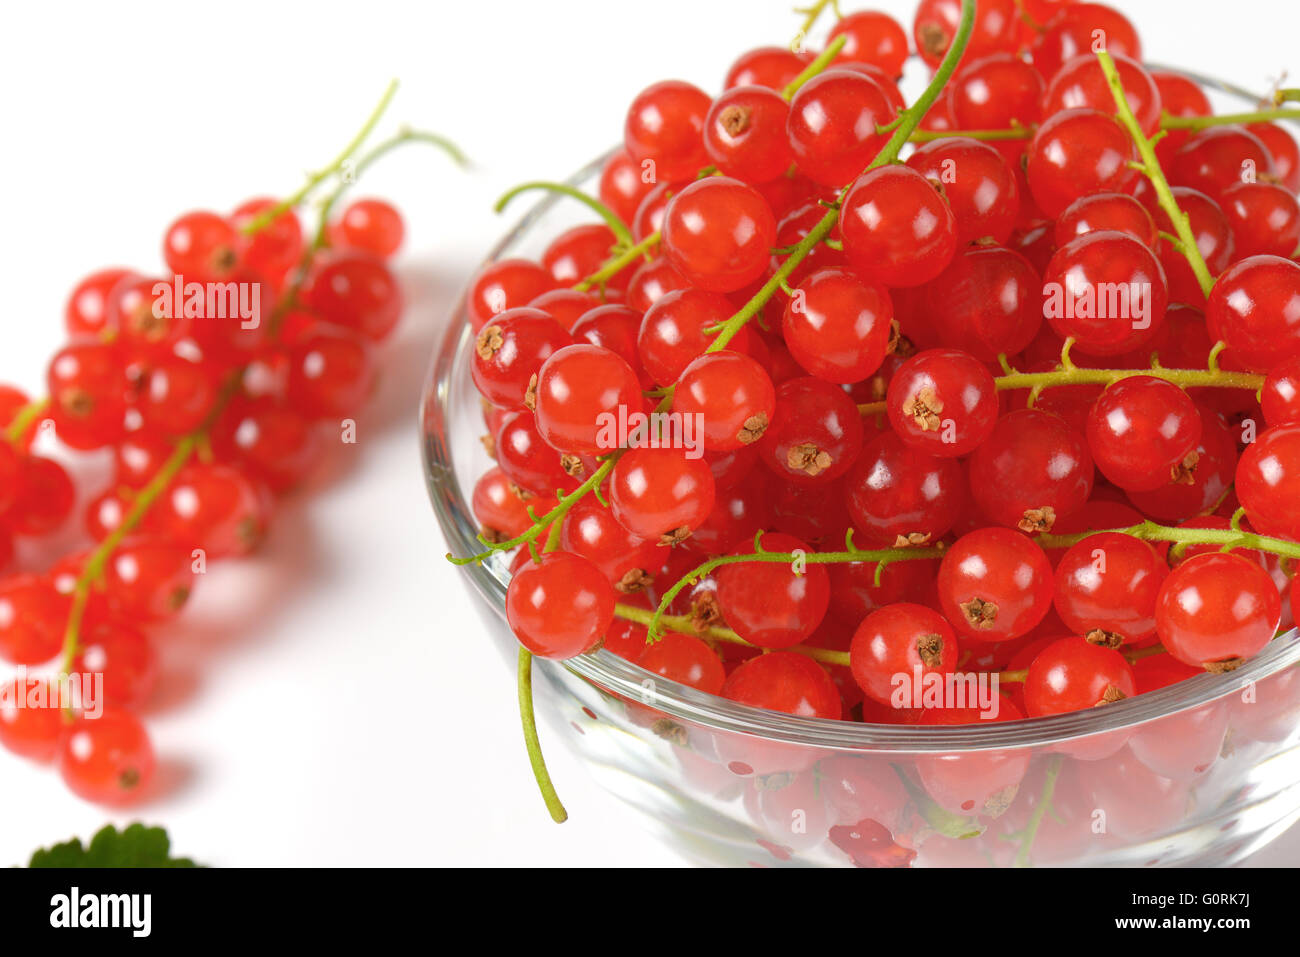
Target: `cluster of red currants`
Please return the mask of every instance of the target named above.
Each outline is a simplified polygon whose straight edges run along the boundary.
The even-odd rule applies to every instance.
[[[9,571],[0,582],[0,659],[25,668],[0,688],[0,745],[36,761],[55,761],[69,789],[86,800],[125,804],[145,794],[156,765],[149,735],[136,713],[148,703],[158,676],[157,654],[147,631],[179,615],[208,561],[247,554],[259,543],[278,495],[294,488],[315,468],[333,433],[361,411],[375,383],[374,345],[391,334],[403,308],[398,283],[385,262],[401,244],[404,225],[396,209],[381,200],[358,200],[324,223],[318,236],[305,235],[292,204],[255,198],[228,215],[204,211],[181,215],[166,230],[163,247],[166,273],[154,277],[126,269],[106,269],[81,280],[68,299],[64,318],[69,341],[53,356],[47,372],[48,398],[33,402],[15,388],[0,387],[0,422],[10,423],[0,451],[0,566],[14,564],[13,536],[38,539],[62,531],[79,504],[73,482],[55,459],[32,452],[37,444],[65,452],[112,453],[106,488],[84,504],[84,529],[92,543],[41,570]],[[25,676],[58,658],[57,674]]]
[[[516,548],[505,608],[516,637],[531,654],[561,659],[603,647],[661,677],[742,703],[814,718],[947,724],[976,720],[970,708],[920,713],[890,704],[899,675],[984,671],[1018,686],[1000,707],[1000,720],[1093,708],[1202,672],[1233,670],[1294,621],[1286,599],[1300,544],[1300,153],[1272,109],[1245,124],[1218,122],[1202,89],[1182,75],[1145,69],[1137,31],[1115,8],[1065,0],[980,0],[966,31],[960,0],[922,0],[913,31],[917,52],[937,72],[923,99],[908,108],[896,84],[910,47],[903,27],[881,12],[840,18],[822,55],[763,47],[736,60],[718,97],[679,80],[656,83],[635,97],[592,204],[606,220],[559,234],[538,261],[507,259],[487,265],[472,282],[465,307],[476,338],[472,365],[496,462],[472,494],[489,553]],[[1133,661],[1161,652],[1159,681],[1136,681]],[[644,425],[610,439],[612,414]]]

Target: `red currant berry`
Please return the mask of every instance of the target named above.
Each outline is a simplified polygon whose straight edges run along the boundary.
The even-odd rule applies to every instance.
[[[1294,192],[1279,184],[1262,182],[1237,183],[1221,192],[1222,207],[1232,231],[1234,257],[1241,258],[1258,255],[1291,256],[1300,245],[1300,205]]]
[[[928,794],[941,806],[955,814],[980,814],[995,818],[1001,816],[1014,800],[1029,765],[1030,755],[1026,750],[999,751],[995,750],[925,756],[917,761],[917,773]],[[1020,708],[1000,693],[988,711],[973,707],[957,708],[927,708],[921,713],[919,724],[924,727],[972,725],[988,721],[997,722],[1022,720]]]
[[[1053,76],[1065,63],[1082,54],[1090,53],[1100,36],[1111,55],[1122,55],[1138,62],[1142,61],[1142,49],[1139,36],[1129,20],[1116,9],[1099,3],[1068,3],[1046,26],[1033,48],[1034,65],[1047,77]]]
[[[909,446],[939,457],[956,457],[968,454],[988,438],[996,425],[999,404],[992,375],[984,365],[970,356],[956,350],[934,349],[919,353],[903,362],[890,381],[886,397],[889,420],[901,440]]]
[[[1274,162],[1274,171],[1278,182],[1285,186],[1293,192],[1300,192],[1300,148],[1292,135],[1276,123],[1254,123],[1247,126],[1247,130],[1258,138],[1265,146]]]
[[[887,141],[889,134],[876,131],[891,121],[895,112],[887,95],[876,82],[859,72],[842,69],[829,69],[805,83],[791,100],[787,131],[796,164],[804,174],[822,186],[839,188],[863,171]]]
[[[1082,637],[1075,636],[1059,639],[1040,652],[1029,668],[1024,688],[1026,708],[1029,715],[1035,717],[1079,711],[1122,700],[1135,694],[1136,688],[1131,667],[1121,654],[1110,648],[1092,643]]]
[[[212,431],[213,448],[221,459],[249,472],[275,492],[285,491],[302,483],[317,465],[323,452],[322,435],[303,414],[268,397],[232,403],[223,412]],[[122,459],[119,454],[119,475]]]
[[[1213,126],[1194,134],[1174,154],[1168,169],[1168,178],[1172,184],[1197,190],[1216,200],[1225,189],[1238,183],[1267,178],[1276,175],[1272,158],[1266,146],[1250,131],[1238,126]]]
[[[605,575],[587,558],[564,552],[552,552],[541,556],[540,562],[528,561],[510,580],[506,597],[506,614],[512,631],[523,646],[538,657],[557,659],[569,658],[593,649],[608,630],[613,620],[616,595]]]
[[[897,603],[873,612],[864,619],[855,631],[850,649],[850,665],[854,679],[868,696],[883,704],[892,704],[900,680],[910,689],[915,675],[946,675],[955,672],[958,655],[957,640],[950,625],[936,612],[922,605]]]
[[[1004,641],[1025,635],[1040,623],[1051,607],[1053,586],[1051,566],[1041,548],[1026,536],[1013,530],[989,527],[970,532],[958,539],[946,553],[941,563],[937,581],[940,606],[944,615],[960,635],[984,641]]]
[[[1280,363],[1271,370],[1266,378],[1261,395],[1261,408],[1268,426],[1300,423],[1300,355],[1296,355]]]
[[[928,544],[937,541],[953,527],[964,512],[967,502],[964,476],[955,459],[938,457],[905,445],[897,435],[887,432],[878,436],[865,447],[846,483],[848,507],[855,527],[871,547],[903,547]]]
[[[155,504],[147,519],[149,529],[188,549],[199,548],[210,558],[247,554],[261,542],[269,517],[269,507],[263,490],[239,470],[226,465],[193,464],[184,468]]]
[[[1132,376],[1110,385],[1095,402],[1088,418],[1087,437],[1095,464],[1113,484],[1130,491],[1151,491],[1164,485],[1196,465],[1193,452],[1201,435],[1202,426],[1200,414],[1186,392],[1173,383],[1151,376]]]
[[[644,369],[661,385],[670,385],[677,381],[691,361],[705,352],[713,340],[713,333],[705,331],[730,318],[735,310],[730,301],[720,294],[692,288],[684,288],[665,293],[645,313],[638,335],[638,349]],[[748,353],[750,336],[748,329],[744,328],[727,344],[734,351]]]
[[[1089,537],[1070,548],[1057,566],[1054,605],[1064,624],[1076,634],[1089,636],[1097,644],[1136,643],[1154,635],[1156,600],[1169,568],[1155,549],[1145,542],[1132,536],[1118,533],[1100,533]]]
[[[845,253],[854,270],[866,279],[892,287],[918,286],[934,278],[948,266],[956,249],[956,223],[950,206],[935,184],[913,169],[903,166],[883,166],[859,177],[845,198],[839,222]]]
[[[498,542],[517,537],[531,527],[533,520],[528,511],[530,506],[537,506],[541,501],[534,493],[525,490],[514,484],[501,468],[492,468],[481,475],[475,484],[471,498],[471,508],[479,524],[480,534],[490,542]],[[534,509],[535,514],[545,514]]]
[[[103,269],[86,277],[73,289],[65,308],[65,326],[68,333],[73,338],[97,336],[109,330],[107,304],[110,293],[125,279],[132,276],[130,269]]]
[[[332,240],[338,245],[382,258],[391,257],[400,247],[404,237],[404,225],[400,213],[389,203],[376,199],[359,199],[350,203],[340,216],[332,232]]]
[[[30,678],[16,678],[0,685],[0,746],[21,757],[40,762],[49,761],[55,756],[64,727],[57,691],[46,679]]]
[[[828,38],[828,43],[842,36],[846,41],[838,57],[844,61],[857,61],[874,65],[891,77],[901,77],[908,52],[908,38],[902,26],[886,13],[875,11],[858,11],[847,15],[837,21]]]
[[[1236,491],[1254,526],[1265,534],[1278,535],[1294,540],[1300,540],[1300,466],[1300,425],[1290,424],[1266,429],[1242,454],[1236,470]]]
[[[1055,239],[1058,246],[1064,246],[1080,236],[1099,231],[1116,231],[1131,236],[1149,248],[1155,248],[1158,238],[1156,224],[1146,207],[1131,196],[1121,193],[1098,193],[1078,199],[1062,212],[1055,224]]]
[[[976,59],[966,58],[949,87],[951,108],[956,129],[1006,129],[1018,125],[1027,128],[1037,124],[1042,116],[1042,98],[1045,88],[1044,78],[1033,66],[1012,53],[999,53]],[[1022,144],[1016,144],[1017,151]]]
[[[1020,200],[1016,177],[1001,154],[985,143],[967,137],[950,137],[923,145],[912,154],[906,165],[933,183],[938,183],[954,217],[957,246],[964,246],[977,240],[1004,243],[1009,239],[1020,212]]]
[[[1233,553],[1199,554],[1180,564],[1167,578],[1156,605],[1156,629],[1165,648],[1182,663],[1214,671],[1230,670],[1260,651],[1273,637],[1281,617],[1281,599],[1271,577],[1256,563]]]
[[[102,703],[114,708],[134,709],[146,703],[154,689],[157,677],[157,662],[155,652],[144,634],[120,623],[101,622],[88,629],[82,638],[71,673],[102,675]]]
[[[5,517],[7,529],[17,535],[42,536],[55,531],[65,522],[74,507],[75,489],[66,471],[56,461],[38,456],[25,456],[20,459],[15,483],[13,503]]]
[[[813,377],[802,377],[785,381],[776,389],[776,402],[771,423],[759,441],[759,453],[763,463],[777,475],[791,482],[823,486],[845,474],[860,453],[863,441],[862,419],[855,403],[841,388]]]
[[[842,712],[842,701],[834,682],[822,666],[807,656],[794,652],[779,651],[761,655],[742,664],[729,675],[722,689],[722,697],[749,706],[810,718],[840,719]]]
[[[912,321],[905,331],[910,337],[928,336],[967,353],[983,362],[995,362],[999,354],[1014,355],[1025,349],[1038,335],[1042,324],[1041,279],[1033,265],[1021,254],[1001,246],[973,245],[958,251],[947,269],[921,290],[915,300]]]
[[[653,163],[652,175],[658,181],[681,181],[694,176],[708,161],[702,138],[706,117],[712,102],[707,93],[684,81],[666,80],[652,85],[638,94],[628,110],[624,131],[624,145],[630,155],[644,170],[646,161]]]
[[[502,259],[485,265],[473,279],[466,294],[465,307],[472,329],[477,333],[491,318],[508,309],[526,305],[540,295],[556,288],[558,284],[548,269],[530,259]]]
[[[231,275],[239,264],[241,240],[237,229],[229,219],[216,213],[204,211],[195,211],[181,216],[170,225],[164,239],[164,259],[170,271],[191,281],[203,282],[224,280]]]
[[[1071,109],[1052,115],[1040,126],[1027,147],[1026,176],[1033,200],[1046,216],[1056,217],[1079,198],[1099,192],[1133,192],[1139,173],[1128,165],[1136,160],[1136,152],[1129,134],[1108,114],[1089,109]]]
[[[793,358],[807,372],[826,381],[846,384],[860,382],[876,372],[884,361],[889,343],[893,309],[888,290],[861,280],[846,270],[831,268],[813,273],[803,280],[785,310],[782,330],[784,340]]]
[[[547,313],[533,307],[520,307],[500,313],[478,332],[471,369],[473,381],[482,395],[495,405],[507,408],[524,407],[527,394],[544,362],[558,350],[574,343],[566,331]]]
[[[357,252],[345,252],[333,255],[313,273],[304,292],[304,304],[323,320],[356,332],[372,340],[379,341],[391,334],[401,316],[403,302],[397,280],[382,261],[368,254]]]
[[[784,174],[795,160],[786,132],[789,104],[776,90],[758,86],[747,86],[730,89],[715,100],[705,121],[704,142],[710,158],[724,174],[750,184],[766,183]]]
[[[1014,0],[984,0],[976,6],[974,25],[964,56],[973,59],[1000,52],[1011,52],[1015,47],[1020,21],[1020,13]],[[961,14],[961,0],[921,0],[914,19],[913,32],[917,50],[927,65],[933,68],[938,66],[956,34]]]
[[[700,458],[691,458],[681,449],[643,447],[632,448],[621,457],[612,472],[609,489],[610,503],[615,518],[634,535],[665,545],[673,545],[688,538],[694,529],[703,523],[713,509],[716,492],[712,474],[707,462]]]
[[[1088,52],[1065,63],[1051,79],[1044,98],[1044,112],[1049,115],[1070,109],[1085,108],[1116,115],[1115,100],[1096,54]],[[1125,97],[1142,130],[1150,137],[1159,128],[1162,106],[1160,93],[1151,75],[1138,63],[1123,55],[1113,54],[1112,58],[1122,84]]]
[[[288,351],[287,399],[291,407],[312,420],[355,416],[373,391],[374,370],[368,347],[359,337],[343,330],[323,329],[304,338]]]
[[[73,793],[84,800],[103,805],[124,805],[139,799],[152,780],[157,762],[147,732],[137,718],[128,712],[109,708],[97,718],[81,717],[69,728],[59,748],[58,760],[60,773],[65,783]]]
[[[698,180],[676,193],[667,206],[662,229],[664,254],[681,275],[698,288],[713,292],[730,292],[741,289],[758,279],[766,269],[776,234],[776,220],[759,192],[737,180],[718,176]]]
[[[820,625],[829,604],[829,581],[823,565],[797,560],[790,562],[748,562],[724,565],[717,570],[718,598],[724,620],[745,640],[760,647],[778,649],[791,647],[806,640]],[[768,533],[761,538],[761,549],[766,552],[801,553],[805,556],[812,551],[804,542],[792,536],[779,533]],[[744,555],[753,554],[753,543],[733,554]]]
[[[1172,193],[1180,208],[1187,216],[1197,247],[1211,274],[1216,276],[1223,272],[1236,257],[1234,239],[1230,222],[1219,204],[1201,192],[1184,187],[1172,187]],[[1185,255],[1168,240],[1162,237],[1155,247],[1168,282],[1171,301],[1201,305],[1205,299],[1205,294]],[[1172,234],[1174,228],[1163,210],[1157,209],[1154,214],[1158,228]]]
[[[21,665],[38,665],[46,663],[56,656],[61,648],[66,615],[69,603],[55,588],[50,580],[32,575],[17,575],[0,580],[0,659]]]
[[[1210,294],[1206,309],[1206,320],[1212,338],[1226,342],[1234,358],[1254,369],[1267,370],[1300,353],[1300,263],[1274,256],[1254,256],[1235,263],[1219,278]]]
[[[1067,517],[1082,508],[1093,490],[1094,467],[1085,439],[1057,415],[1035,409],[1023,409],[1001,417],[988,439],[976,451],[969,461],[971,490],[976,504],[985,516],[998,524],[1030,532],[1051,532],[1057,519]]]
[[[699,638],[675,632],[665,632],[658,641],[648,646],[638,660],[641,667],[652,673],[711,695],[718,695],[722,690],[726,677],[722,662],[716,653]]]
[[[641,414],[645,405],[636,373],[623,358],[608,349],[586,344],[574,344],[558,349],[541,365],[532,394],[538,432],[547,443],[564,453],[594,456],[611,452],[621,446],[617,423]]]
[[[242,262],[245,267],[273,281],[279,281],[301,262],[304,245],[301,225],[294,209],[283,209],[253,235],[242,235]],[[280,207],[280,201],[272,198],[256,198],[243,203],[231,214],[231,223],[241,231],[261,216]]]
[[[76,450],[90,450],[112,444],[120,438],[125,428],[125,375],[119,353],[111,345],[88,341],[72,343],[56,353],[51,361],[47,375],[48,393],[51,399],[49,411],[60,439]]]
[[[120,616],[128,620],[160,621],[172,618],[184,607],[193,588],[195,578],[190,551],[182,546],[156,540],[142,539],[123,545],[113,555],[105,568],[104,587],[109,601]]]
[[[643,197],[654,187],[654,181],[643,176],[642,169],[625,149],[620,149],[611,155],[603,167],[598,191],[600,200],[613,210],[623,223],[631,222]]]
[[[757,442],[770,423],[775,407],[775,390],[767,373],[754,359],[739,353],[723,350],[700,356],[688,365],[675,386],[672,410],[701,423],[704,448],[717,451],[733,450]]]
[[[724,85],[727,90],[743,86],[759,86],[781,91],[805,69],[811,57],[794,52],[787,47],[773,47],[756,48],[741,55],[730,67]]]

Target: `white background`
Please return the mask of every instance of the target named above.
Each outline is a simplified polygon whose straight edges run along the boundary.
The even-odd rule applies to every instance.
[[[652,80],[679,76],[716,91],[733,57],[754,45],[787,43],[799,24],[784,0],[613,2],[588,0],[300,4],[229,1],[221,3],[9,4],[0,41],[0,329],[0,379],[39,392],[47,357],[61,344],[64,295],[82,274],[111,264],[157,269],[161,231],[175,215],[193,206],[227,210],[252,194],[287,194],[349,139],[393,75],[403,84],[381,132],[404,122],[450,134],[478,163],[468,176],[420,145],[384,161],[357,191],[395,198],[407,215],[409,240],[400,264],[412,300],[372,412],[361,419],[359,444],[334,450],[335,467],[308,492],[284,502],[264,550],[256,558],[209,571],[184,618],[158,635],[169,670],[150,722],[163,765],[165,796],[122,817],[165,824],[180,851],[215,865],[674,864],[544,729],[550,764],[572,819],[562,828],[548,822],[520,744],[512,675],[481,634],[424,496],[415,433],[415,408],[431,345],[463,279],[507,223],[490,211],[493,198],[516,181],[564,177],[619,139],[626,102]],[[1261,90],[1287,66],[1300,69],[1295,0],[1131,0],[1125,3],[1153,61],[1186,64]],[[22,862],[34,847],[97,830],[106,814],[69,796],[55,774],[0,752],[0,867]],[[1293,866],[1300,858],[1300,833],[1294,831],[1255,860]],[[910,26],[911,3],[873,1]]]

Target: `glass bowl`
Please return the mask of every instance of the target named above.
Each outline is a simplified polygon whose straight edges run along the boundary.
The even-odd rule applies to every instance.
[[[562,662],[536,660],[538,713],[551,729],[545,746],[563,738],[586,762],[601,785],[642,812],[659,836],[692,862],[717,865],[816,866],[1116,866],[1233,865],[1283,832],[1300,816],[1300,635],[1294,629],[1230,675],[1203,675],[1091,711],[994,725],[923,728],[808,719],[743,706],[664,680],[604,650]],[[450,551],[457,556],[482,551],[469,501],[474,482],[491,464],[478,438],[484,430],[480,401],[468,374],[473,335],[460,305],[435,356],[422,400],[420,441],[429,493]],[[509,557],[497,554],[483,564],[461,567],[488,634],[512,665],[518,648],[503,616]],[[548,240],[577,221],[579,206],[548,196],[531,209],[487,257],[539,256]],[[604,157],[571,177],[574,186],[593,186]],[[1248,99],[1249,95],[1199,76],[1192,77],[1229,98]],[[998,788],[1024,770],[1018,787]]]

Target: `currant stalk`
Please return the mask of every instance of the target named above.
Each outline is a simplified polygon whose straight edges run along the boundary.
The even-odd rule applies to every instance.
[[[790,49],[797,53],[802,49],[803,42],[826,8],[830,6],[837,19],[841,18],[838,5],[838,0],[815,0],[810,6],[803,8],[796,7],[793,12],[805,15],[805,19],[790,45]]]
[[[618,215],[603,202],[568,184],[549,181],[532,181],[514,187],[500,197],[494,207],[494,212],[501,213],[516,196],[531,190],[542,190],[570,197],[582,203],[592,210],[602,219],[615,235],[621,250],[637,245],[628,227]]]
[[[1017,841],[1018,847],[1013,866],[1020,868],[1028,867],[1030,863],[1030,852],[1040,825],[1045,815],[1049,811],[1057,780],[1063,765],[1063,758],[1059,753],[1050,758],[1040,799],[1024,828],[1007,839]]]
[[[1211,127],[1225,125],[1242,125],[1279,120],[1300,120],[1300,109],[1280,109],[1276,109],[1230,114],[1223,114],[1207,116],[1193,116],[1177,117],[1166,115],[1161,119],[1161,128],[1165,130],[1180,130],[1197,131]]]
[[[1136,166],[1151,182],[1159,204],[1169,218],[1177,233],[1177,247],[1188,261],[1204,294],[1208,297],[1215,281],[1198,247],[1196,238],[1191,229],[1189,216],[1181,210],[1166,179],[1154,149],[1155,140],[1146,136],[1127,101],[1122,81],[1113,59],[1107,51],[1101,50],[1096,53],[1117,107],[1119,120],[1129,133],[1142,160]]]
[[[9,443],[14,444],[21,440],[27,431],[40,417],[47,410],[50,401],[47,396],[30,402],[19,410],[7,427],[4,436]]]

